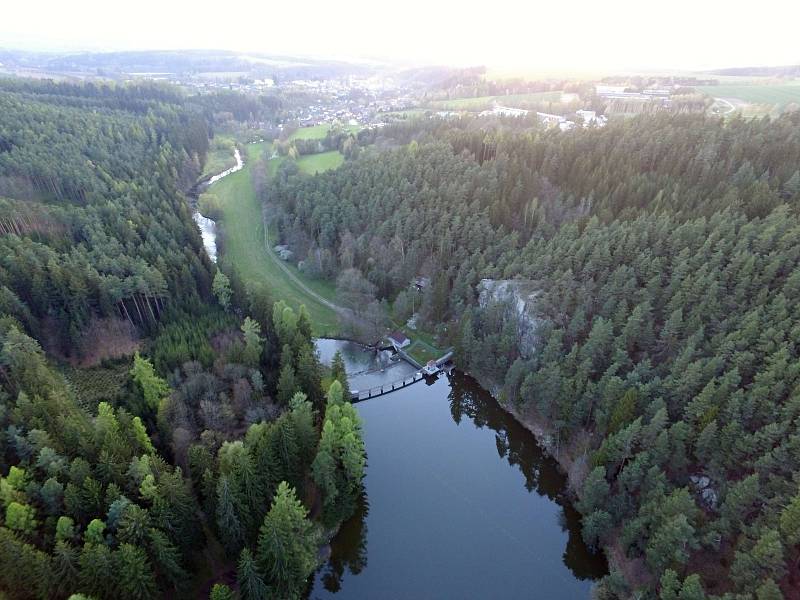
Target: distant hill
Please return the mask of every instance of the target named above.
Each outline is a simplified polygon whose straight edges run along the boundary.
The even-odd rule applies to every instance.
[[[131,74],[165,74],[188,76],[203,73],[246,73],[251,76],[270,77],[277,75],[283,79],[316,79],[355,75],[360,76],[372,74],[376,69],[367,64],[317,58],[253,53],[247,54],[221,50],[133,51],[114,52],[39,53],[0,49],[0,63],[4,63],[7,69],[19,68],[36,69],[49,73],[61,73],[80,76],[92,76],[99,75],[110,78],[125,78]]]
[[[750,67],[739,67],[722,69],[710,71],[711,74],[722,76],[761,76],[784,77],[800,77],[800,65],[792,65],[788,66],[772,66]]]

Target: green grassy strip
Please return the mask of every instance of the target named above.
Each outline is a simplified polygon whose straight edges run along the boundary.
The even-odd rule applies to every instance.
[[[253,184],[251,173],[258,159],[271,150],[270,143],[247,145],[248,156],[243,169],[224,178],[213,185],[211,191],[218,197],[223,216],[225,236],[224,263],[236,268],[245,282],[250,281],[266,285],[276,300],[282,299],[294,307],[304,304],[308,310],[313,322],[315,336],[335,336],[339,330],[338,320],[334,311],[309,295],[280,269],[271,248],[266,248],[260,203]],[[277,168],[279,160],[271,160],[268,168],[273,173]]]

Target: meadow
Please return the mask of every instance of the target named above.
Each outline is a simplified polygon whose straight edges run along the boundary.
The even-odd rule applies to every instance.
[[[297,165],[301,172],[312,175],[336,168],[344,162],[344,157],[339,151],[331,151],[302,156],[297,161]]]

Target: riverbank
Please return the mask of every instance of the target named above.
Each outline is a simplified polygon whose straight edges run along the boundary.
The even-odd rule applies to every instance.
[[[189,194],[193,211],[193,219],[200,230],[204,247],[211,261],[216,263],[218,258],[217,245],[217,226],[214,220],[201,212],[200,196],[203,190],[208,188],[212,184],[233,173],[242,169],[244,165],[238,148],[234,146],[232,158],[233,164],[228,166],[222,171],[215,174],[204,174],[200,180],[195,184]],[[229,161],[223,163],[228,165]]]
[[[515,419],[520,425],[533,434],[539,444],[554,460],[567,478],[567,491],[574,502],[580,498],[583,484],[591,469],[590,459],[591,437],[585,430],[568,441],[559,440],[554,427],[532,407],[524,409],[507,400],[501,398],[501,386],[473,373],[468,373],[497,401],[498,405]],[[620,543],[621,530],[613,531],[608,542],[602,549],[611,570],[618,571],[633,588],[642,586],[650,580],[650,574],[642,559],[628,557]]]

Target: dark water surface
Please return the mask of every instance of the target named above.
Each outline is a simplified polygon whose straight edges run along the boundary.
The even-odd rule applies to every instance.
[[[356,515],[345,523],[332,543],[332,556],[316,575],[310,598],[396,599],[539,598],[551,600],[589,598],[592,580],[607,572],[604,558],[590,553],[581,541],[578,516],[565,497],[565,479],[552,460],[543,454],[532,434],[498,406],[495,400],[470,377],[456,372],[429,385],[421,382],[385,396],[356,404],[363,421],[368,460],[364,495]]]

